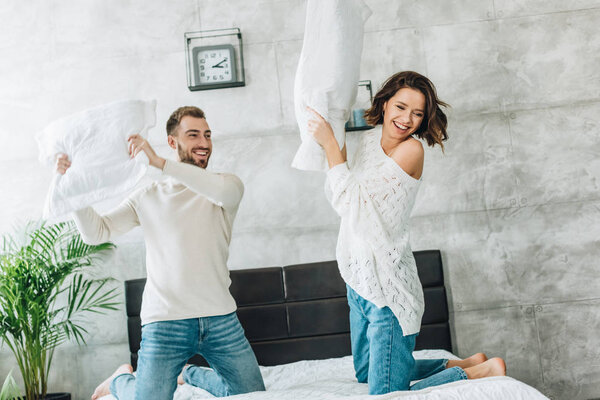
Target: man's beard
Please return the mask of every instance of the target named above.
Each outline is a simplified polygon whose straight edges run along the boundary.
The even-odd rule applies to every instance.
[[[204,169],[207,167],[209,159],[210,159],[210,154],[206,160],[198,160],[194,159],[193,154],[191,151],[187,152],[180,146],[179,145],[177,149],[180,160],[180,162],[186,163],[197,166]]]

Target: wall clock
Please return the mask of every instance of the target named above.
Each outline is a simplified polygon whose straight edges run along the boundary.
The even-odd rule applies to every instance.
[[[241,33],[237,27],[232,29],[185,33],[188,80],[188,87],[191,91],[245,86]]]
[[[237,81],[235,63],[235,51],[232,45],[226,44],[227,45],[202,46],[193,48],[194,72],[197,84],[202,85],[220,83],[228,83]]]

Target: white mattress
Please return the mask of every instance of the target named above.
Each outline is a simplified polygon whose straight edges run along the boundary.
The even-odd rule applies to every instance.
[[[327,400],[340,399],[349,400],[372,399],[431,400],[507,400],[526,400],[549,399],[532,387],[511,377],[496,377],[456,382],[417,391],[396,392],[377,396],[368,396],[368,384],[359,384],[355,379],[351,356],[333,359],[304,361],[271,367],[261,367],[266,388],[266,392],[257,392],[228,397],[233,400]],[[213,398],[208,392],[186,384],[179,386],[173,400],[195,400]],[[452,354],[441,350],[426,350],[415,352],[415,358],[440,358],[457,359]],[[100,400],[114,400],[114,396],[105,396]]]

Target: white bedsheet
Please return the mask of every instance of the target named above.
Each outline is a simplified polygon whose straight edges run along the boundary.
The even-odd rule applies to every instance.
[[[325,360],[304,361],[272,367],[261,367],[266,388],[266,392],[257,392],[228,397],[233,400],[346,400],[381,399],[426,400],[526,400],[549,399],[534,388],[510,377],[497,377],[455,382],[448,384],[416,391],[397,392],[376,396],[368,396],[368,385],[356,383],[351,356]],[[196,400],[214,398],[208,392],[186,384],[179,386],[173,400]],[[415,351],[415,358],[442,358],[457,359],[452,354],[439,350]],[[114,400],[114,396],[105,396],[100,400]]]

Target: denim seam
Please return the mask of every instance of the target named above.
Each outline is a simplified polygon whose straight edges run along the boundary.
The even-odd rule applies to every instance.
[[[199,324],[198,331],[198,340],[199,344],[200,342],[205,340],[206,332],[207,332],[209,328],[206,323],[206,318],[201,317],[197,319]]]
[[[359,296],[350,286],[351,291],[353,291],[349,294],[352,296],[352,301],[355,303],[356,307],[360,313],[361,314],[362,314],[364,318],[368,320],[368,317],[365,312],[364,307],[360,300],[363,297],[359,297]]]
[[[362,315],[368,320],[368,316],[366,314],[362,305],[363,304],[361,304],[357,302],[358,307]]]
[[[394,330],[394,325],[392,320],[388,320],[391,327],[391,330],[389,338],[390,338],[386,363],[387,385],[385,393],[391,392],[391,357],[393,344]]]

